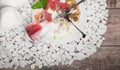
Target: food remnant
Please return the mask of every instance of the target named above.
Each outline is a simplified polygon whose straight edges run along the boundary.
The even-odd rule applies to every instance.
[[[35,23],[32,25],[30,25],[26,27],[26,31],[28,35],[32,40],[36,40],[38,37],[38,35],[42,29],[42,27],[39,23]]]
[[[56,40],[56,36],[53,36],[53,39]]]
[[[57,29],[53,30],[54,34],[54,35],[58,34],[59,35],[63,32],[61,31],[69,32],[70,28],[71,29],[70,25],[71,27],[71,23],[69,21],[62,17],[59,17],[61,13],[66,12],[69,8],[75,4],[76,4],[76,0],[67,0],[63,1],[57,0],[40,0],[32,6],[33,11],[34,10],[37,9],[41,10],[39,9],[42,9],[42,11],[38,12],[34,15],[34,18],[36,22],[34,22],[40,24],[44,21],[48,21],[45,23],[49,23],[58,24]],[[67,15],[72,22],[78,22],[80,19],[80,11],[79,7],[75,7],[72,11],[70,11]],[[33,39],[31,35],[33,35],[36,30],[40,30],[43,28],[39,27],[38,29],[33,26],[35,25],[27,27],[26,31],[27,31],[29,36]],[[53,35],[53,39],[56,40],[56,36],[54,36]],[[62,39],[62,37],[59,38]],[[32,30],[33,28],[33,32]],[[70,33],[71,35],[71,32]]]
[[[79,7],[75,7],[73,12],[75,13],[69,13],[68,15],[69,19],[75,22],[79,21],[80,19],[80,11]]]

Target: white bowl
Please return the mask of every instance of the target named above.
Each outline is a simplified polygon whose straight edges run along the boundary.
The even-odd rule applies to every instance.
[[[7,7],[16,7],[17,8],[22,6],[26,3],[28,3],[28,0],[0,0],[0,8]]]
[[[2,8],[1,11],[0,16],[1,14],[0,25],[0,31],[4,31],[9,30],[15,28],[17,28],[21,23],[22,25],[21,17],[16,9],[11,7],[4,7],[6,8]]]

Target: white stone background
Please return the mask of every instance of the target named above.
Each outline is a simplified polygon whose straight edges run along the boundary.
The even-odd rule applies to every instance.
[[[102,36],[102,34],[104,34],[106,30],[106,22],[108,14],[108,12],[106,9],[106,0],[92,0],[88,1],[88,0],[84,3],[86,5],[87,11],[92,11],[87,13],[88,16],[86,21],[89,21],[87,22],[86,23],[86,27],[88,31],[87,37],[84,39],[79,39],[75,41],[73,41],[69,44],[63,44],[65,45],[57,44],[53,44],[39,41],[35,43],[28,39],[24,29],[24,25],[19,25],[13,29],[7,30],[7,32],[1,31],[0,34],[0,55],[0,68],[6,67],[4,68],[12,67],[14,64],[16,69],[18,66],[23,67],[24,67],[27,65],[31,65],[32,70],[35,66],[39,66],[40,68],[43,66],[47,66],[58,65],[59,63],[66,64],[70,64],[75,60],[81,60],[89,56],[98,50],[95,49],[98,47],[99,47],[104,39]],[[17,4],[18,7],[14,7],[18,12],[19,9],[20,16],[21,16],[24,23],[31,22],[29,17],[31,12],[30,11],[31,9],[29,3],[25,2],[24,3],[26,4],[22,5],[22,6]],[[6,0],[0,0],[1,2],[8,1]],[[1,10],[4,6],[2,8],[2,4],[1,5]],[[22,13],[20,13],[21,10]],[[1,15],[2,17],[2,12]],[[11,0],[10,2],[12,2]],[[22,2],[20,3],[22,4]],[[12,7],[14,6],[10,6]],[[92,13],[92,17],[91,15]]]

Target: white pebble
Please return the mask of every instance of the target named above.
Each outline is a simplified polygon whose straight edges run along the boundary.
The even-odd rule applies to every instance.
[[[31,69],[34,69],[35,68],[35,64],[32,64],[31,67]]]

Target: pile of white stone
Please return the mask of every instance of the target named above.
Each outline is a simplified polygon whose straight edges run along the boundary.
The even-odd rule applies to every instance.
[[[20,24],[16,27],[8,29],[10,30],[0,32],[0,68],[9,68],[13,67],[17,68],[18,66],[23,67],[28,66],[26,65],[31,65],[31,67],[33,70],[35,66],[38,66],[40,68],[43,66],[51,66],[61,64],[70,64],[75,60],[82,60],[97,51],[96,48],[99,47],[104,39],[102,36],[106,31],[106,22],[108,14],[108,10],[106,10],[107,5],[106,4],[106,0],[86,0],[83,5],[85,5],[85,9],[87,12],[87,19],[85,24],[86,24],[84,28],[87,35],[86,38],[79,38],[79,35],[78,38],[70,42],[68,42],[65,44],[60,44],[45,42],[39,40],[36,42],[32,42],[27,35],[25,31],[24,25],[28,24],[27,23],[31,22],[31,18],[27,18],[31,16],[31,11],[30,4],[28,3],[24,4],[22,7],[18,8],[16,8],[17,11],[20,15],[25,24]],[[10,20],[5,20],[8,21]]]

